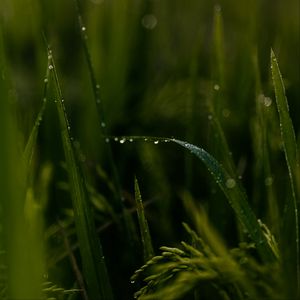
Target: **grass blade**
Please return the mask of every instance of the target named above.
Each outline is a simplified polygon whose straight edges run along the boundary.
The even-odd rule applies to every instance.
[[[203,149],[189,143],[173,138],[154,137],[144,136],[125,136],[121,137],[109,137],[112,139],[123,144],[127,141],[139,141],[150,142],[155,144],[173,142],[183,147],[188,150],[203,162],[214,178],[216,182],[225,195],[234,211],[238,219],[247,231],[253,241],[256,245],[258,251],[263,261],[267,263],[275,262],[277,260],[277,256],[264,233],[253,211],[248,203],[247,196],[241,184],[231,176],[231,173],[226,170],[215,158]]]
[[[248,203],[246,194],[240,184],[233,179],[227,172],[215,159],[215,158],[203,149],[189,143],[175,139],[171,140],[180,145],[195,155],[204,163],[227,198],[237,217],[241,223],[245,228],[254,242],[261,257],[266,262],[275,262],[276,257],[265,236],[264,235],[255,215]]]
[[[299,224],[298,207],[298,203],[295,190],[298,183],[297,172],[299,172],[299,160],[298,156],[296,139],[292,121],[289,114],[289,109],[287,99],[285,93],[285,89],[282,77],[275,54],[271,49],[271,67],[273,83],[275,91],[276,102],[279,115],[281,135],[284,149],[285,156],[287,164],[290,181],[292,196],[292,202],[294,214],[295,222],[295,235],[296,249],[296,266],[297,278],[298,294],[300,291],[300,256],[299,233]]]
[[[145,262],[152,258],[154,255],[153,247],[152,246],[152,242],[150,234],[147,220],[145,216],[143,203],[142,202],[142,198],[140,192],[138,181],[135,177],[134,183],[135,193],[135,197],[137,208],[138,219],[140,228],[142,244],[143,244],[144,256],[144,260]]]
[[[46,106],[47,102],[47,97],[46,99],[48,86],[49,76],[49,58],[48,61],[44,83],[43,102],[39,112],[38,113],[36,120],[29,137],[24,151],[24,158],[27,168],[25,169],[30,170],[31,165],[34,153],[34,149],[35,147],[39,129],[41,120],[42,120]]]
[[[17,129],[17,120],[11,105],[15,100],[11,92],[11,85],[9,76],[7,70],[4,49],[4,43],[0,26],[0,93],[1,97],[0,106],[0,137],[1,141],[0,152],[0,220],[1,224],[0,237],[0,251],[5,251],[4,255],[1,255],[1,266],[6,265],[5,269],[1,269],[1,277],[5,276],[6,280],[5,284],[7,289],[6,295],[8,299],[42,299],[42,281],[44,268],[43,263],[43,251],[41,234],[42,230],[41,217],[41,213],[31,192],[26,185],[26,171],[24,162],[22,159],[22,152],[19,133]]]
[[[69,177],[71,196],[73,204],[76,228],[81,256],[84,276],[87,283],[87,288],[90,299],[113,299],[112,291],[110,285],[102,249],[101,244],[96,232],[94,221],[89,203],[87,197],[86,190],[79,166],[76,160],[75,153],[71,139],[70,128],[66,114],[62,96],[62,94],[51,50],[48,51],[51,58],[51,63],[48,67],[53,71],[54,83],[58,100],[56,101],[62,136],[62,141],[67,165],[69,173]]]

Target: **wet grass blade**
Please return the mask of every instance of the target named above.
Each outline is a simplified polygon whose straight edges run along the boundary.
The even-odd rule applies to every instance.
[[[62,140],[69,176],[70,189],[73,205],[76,228],[78,238],[81,257],[83,268],[83,272],[87,285],[87,291],[90,299],[113,299],[113,297],[101,244],[96,232],[95,225],[90,205],[88,200],[83,178],[81,174],[80,166],[77,162],[75,153],[71,139],[70,127],[65,110],[60,86],[52,54],[50,49],[49,54],[52,63],[48,66],[53,72],[54,82],[57,98],[56,102],[61,130]]]
[[[227,198],[237,217],[255,243],[258,251],[262,259],[266,262],[275,262],[276,257],[265,236],[260,226],[254,213],[248,203],[246,195],[240,183],[235,181],[227,172],[216,160],[216,159],[203,149],[189,143],[175,139],[171,140],[180,145],[195,155],[204,163]]]
[[[46,75],[44,81],[43,102],[34,124],[34,125],[31,132],[25,147],[24,154],[24,158],[27,168],[26,168],[29,172],[31,165],[34,154],[34,149],[36,144],[39,128],[43,117],[47,102],[47,93],[49,78],[49,58],[46,71]]]
[[[297,278],[298,294],[300,290],[300,263],[299,228],[299,221],[298,208],[299,202],[298,202],[295,190],[299,182],[297,177],[299,170],[299,158],[298,156],[296,139],[292,121],[289,114],[289,109],[287,99],[285,93],[285,89],[282,77],[275,54],[271,49],[271,67],[273,83],[275,91],[276,102],[279,116],[281,134],[288,170],[290,181],[292,196],[292,203],[294,214],[295,221],[296,257]]]
[[[258,251],[263,261],[267,263],[273,262],[277,260],[276,255],[272,249],[272,245],[270,245],[253,211],[248,203],[247,196],[240,182],[235,179],[215,158],[203,149],[187,142],[172,138],[141,136],[124,136],[120,137],[109,137],[116,142],[123,144],[127,141],[131,142],[136,141],[150,142],[156,144],[173,142],[183,147],[188,150],[203,162],[214,178],[216,182],[225,195],[234,211],[239,221],[244,227],[251,238],[256,245]]]
[[[142,204],[142,199],[138,182],[139,181],[135,178],[134,182],[135,196],[135,202],[136,200],[138,219],[140,228],[142,244],[143,244],[144,256],[144,260],[145,262],[152,258],[154,254],[151,237],[150,234],[147,220],[145,216],[143,202]]]

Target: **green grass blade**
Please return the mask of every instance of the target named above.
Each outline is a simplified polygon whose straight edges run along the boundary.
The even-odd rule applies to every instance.
[[[248,204],[247,197],[241,185],[232,178],[215,159],[215,158],[203,149],[183,141],[173,139],[174,142],[182,146],[200,159],[204,163],[227,198],[237,217],[241,223],[245,228],[254,242],[261,257],[266,262],[271,262],[275,261],[276,257],[265,236],[260,226],[254,213]]]
[[[135,202],[136,200],[138,219],[140,228],[142,244],[143,244],[144,256],[144,260],[145,262],[152,258],[154,254],[151,237],[150,234],[147,220],[145,216],[143,202],[142,204],[142,199],[138,182],[139,181],[135,178],[134,182],[135,196]]]
[[[231,175],[215,158],[203,149],[187,142],[172,138],[141,136],[124,136],[122,137],[110,137],[115,141],[123,144],[127,141],[139,141],[150,142],[156,144],[173,142],[183,147],[188,150],[202,161],[210,172],[228,200],[235,213],[237,218],[244,227],[255,244],[260,255],[263,260],[267,263],[277,261],[276,255],[272,249],[272,245],[270,245],[253,211],[248,203],[247,196],[241,184],[236,180]]]
[[[40,221],[41,214],[34,200],[33,196],[29,191],[26,196],[26,184],[25,165],[22,159],[22,152],[19,133],[17,129],[17,120],[14,113],[12,104],[15,100],[11,92],[11,85],[6,63],[4,51],[4,43],[0,26],[0,93],[1,97],[0,104],[0,138],[1,142],[0,151],[0,228],[0,251],[5,251],[5,255],[1,255],[1,266],[6,265],[5,269],[1,269],[1,279],[5,273],[6,281],[6,295],[8,299],[41,299],[42,295],[43,259],[42,239],[41,237],[42,225]]]
[[[112,291],[110,285],[102,249],[101,244],[96,232],[95,225],[88,199],[84,182],[79,165],[76,160],[76,156],[71,139],[70,128],[63,101],[62,94],[53,58],[50,51],[51,63],[49,67],[53,72],[54,81],[57,97],[57,101],[56,101],[62,137],[62,141],[67,165],[69,173],[69,179],[71,196],[73,204],[76,228],[79,244],[84,275],[87,285],[88,294],[91,299],[113,299]]]
[[[38,114],[31,132],[25,147],[24,154],[24,158],[27,168],[26,168],[29,172],[31,165],[34,154],[34,150],[36,143],[37,138],[40,125],[41,122],[43,117],[47,102],[47,97],[46,99],[48,86],[49,76],[49,58],[46,71],[46,75],[44,81],[44,82],[43,103]]]
[[[298,291],[299,293],[300,289],[300,256],[299,233],[299,227],[298,202],[295,191],[296,187],[299,183],[297,179],[297,174],[299,171],[299,160],[298,156],[296,139],[292,121],[289,114],[289,109],[287,99],[285,93],[285,89],[282,77],[275,54],[271,49],[271,66],[273,83],[275,91],[276,102],[279,115],[281,135],[288,169],[292,194],[292,202],[294,213],[295,222],[296,256],[297,279]]]

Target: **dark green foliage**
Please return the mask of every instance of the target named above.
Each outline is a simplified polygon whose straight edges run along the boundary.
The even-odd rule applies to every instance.
[[[170,0],[160,1],[110,0],[38,1],[1,0],[0,5],[1,38],[0,43],[0,298],[74,300],[123,299],[174,299],[215,300],[269,299],[282,300],[299,298],[300,285],[299,244],[299,216],[300,174],[298,146],[300,142],[299,102],[300,88],[299,57],[299,1],[249,1],[223,0],[219,2]],[[50,43],[52,52],[45,50],[45,40]]]

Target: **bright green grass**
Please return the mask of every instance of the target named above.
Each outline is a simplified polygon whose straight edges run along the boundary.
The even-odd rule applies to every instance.
[[[300,143],[299,102],[299,3],[295,0],[286,2],[225,0],[215,4],[208,1],[97,1],[31,1],[5,0],[0,3],[1,18],[0,63],[0,299],[19,299],[140,299],[296,299],[300,290],[299,237],[299,219],[300,173],[298,149]]]

